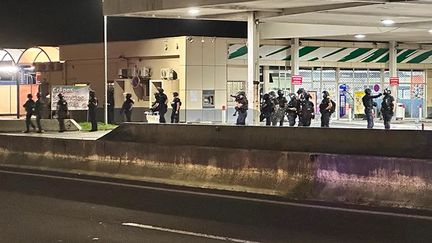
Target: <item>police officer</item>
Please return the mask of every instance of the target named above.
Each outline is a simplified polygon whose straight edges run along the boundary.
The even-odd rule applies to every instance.
[[[261,105],[261,108],[260,121],[266,120],[266,126],[270,126],[271,124],[271,117],[274,111],[274,106],[275,106],[270,96],[270,94],[264,94],[263,97],[263,101]]]
[[[122,115],[124,112],[126,119],[127,122],[131,122],[132,111],[134,103],[133,98],[132,100],[132,95],[129,93],[126,94],[126,99],[123,104],[122,107],[121,111]]]
[[[238,115],[236,123],[236,125],[245,125],[246,123],[247,114],[248,106],[248,101],[246,95],[244,91],[240,91],[236,96],[235,101],[236,99],[236,104],[235,109]]]
[[[95,93],[94,91],[90,91],[90,96],[88,104],[89,111],[89,118],[92,125],[91,132],[96,131],[98,130],[97,126],[97,122],[96,120],[98,101],[96,97],[95,98]]]
[[[382,94],[380,93],[376,95],[372,96],[371,93],[372,92],[371,89],[367,88],[365,90],[365,96],[363,96],[362,101],[365,108],[365,114],[367,121],[367,127],[368,129],[372,129],[374,125],[374,114],[373,107],[378,105],[377,104],[373,99],[380,97]]]
[[[179,123],[179,113],[181,105],[182,104],[180,98],[177,96],[179,96],[178,92],[174,92],[173,95],[174,98],[172,102],[171,103],[172,110],[171,119],[171,123]]]
[[[35,105],[32,94],[28,94],[27,97],[28,99],[23,106],[25,108],[26,114],[26,121],[25,119],[26,128],[25,133],[29,133],[30,131],[30,125],[34,130],[35,128],[35,126],[31,120],[31,116],[32,117]]]
[[[162,123],[166,123],[165,117],[166,111],[167,113],[167,108],[168,98],[164,92],[164,89],[160,88],[159,91],[158,99],[157,101],[159,105],[158,112],[159,110],[159,122]]]
[[[395,103],[394,105],[395,100],[393,96],[391,94],[391,90],[387,88],[384,91],[384,95],[381,106],[381,110],[384,122],[385,129],[388,130],[390,129],[390,124],[393,114],[394,116],[394,111]]]
[[[289,94],[290,100],[287,105],[287,111],[286,109],[289,125],[290,127],[294,126],[296,122],[297,114],[299,107],[299,102],[295,94],[293,93]]]
[[[43,131],[41,124],[41,120],[44,107],[44,104],[42,100],[42,96],[41,93],[38,92],[36,96],[37,96],[37,101],[36,99],[34,110],[34,114],[36,117],[36,123],[38,130],[37,132],[40,133],[44,132]]]
[[[59,132],[63,132],[66,130],[65,127],[64,119],[68,118],[67,117],[68,111],[68,105],[62,94],[58,94],[59,99],[57,103],[57,113],[59,125]]]
[[[330,118],[333,110],[334,110],[333,103],[330,98],[329,95],[328,91],[323,91],[323,98],[319,107],[321,115],[321,127],[329,127]]]
[[[308,127],[311,125],[311,119],[315,118],[314,106],[313,102],[310,101],[310,96],[305,90],[304,92],[300,94],[300,106],[298,114],[299,118],[299,126]]]
[[[270,117],[271,121],[272,126],[277,124],[277,112],[276,114],[277,108],[277,104],[278,104],[276,92],[274,91],[270,91],[269,94],[271,102],[274,104],[274,108],[272,113]]]
[[[276,126],[279,122],[279,126],[283,126],[284,119],[286,110],[286,107],[288,102],[286,98],[285,99],[284,94],[282,90],[278,90],[277,92],[278,96],[275,99],[276,104],[275,109],[275,115],[274,123],[271,125]]]

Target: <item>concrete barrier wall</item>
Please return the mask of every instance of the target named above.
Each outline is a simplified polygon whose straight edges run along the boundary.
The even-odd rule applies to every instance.
[[[307,200],[381,206],[415,208],[432,210],[432,162],[428,160],[384,157],[296,152],[268,150],[189,145],[172,146],[155,143],[142,143],[104,140],[96,141],[55,139],[35,137],[9,136],[0,135],[0,166],[20,167],[139,180],[195,187],[200,187],[250,192],[281,196],[292,199]]]
[[[427,159],[432,159],[432,131],[375,130],[355,129],[308,128],[290,127],[278,128],[279,127],[230,126],[194,125],[147,124],[132,123],[122,125],[101,139],[105,141],[118,141],[148,143],[164,145],[191,145],[230,148],[255,149],[281,151],[312,152],[322,153],[367,155]]]
[[[25,124],[25,120],[0,120],[0,132],[20,132],[25,130],[26,128]],[[42,119],[41,122],[42,129],[46,131],[58,131],[59,129],[58,121],[54,119]],[[81,130],[81,128],[77,122],[74,121],[76,120],[70,119],[65,119],[65,127],[67,131],[77,131]],[[32,119],[32,120],[35,126],[37,124],[36,123],[35,119]]]

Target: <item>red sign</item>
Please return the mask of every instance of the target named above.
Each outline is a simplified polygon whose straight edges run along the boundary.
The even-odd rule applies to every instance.
[[[292,75],[292,84],[295,85],[301,85],[302,83],[302,76],[298,75],[294,75],[293,77]]]
[[[393,86],[398,86],[399,84],[399,78],[397,77],[390,77],[390,85]]]

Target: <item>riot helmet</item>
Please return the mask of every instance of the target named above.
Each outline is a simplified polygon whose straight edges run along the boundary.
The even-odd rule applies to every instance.
[[[132,94],[128,93],[126,95],[126,99],[130,99],[132,96]]]
[[[176,97],[180,96],[179,95],[179,93],[177,92],[173,92],[173,96]]]
[[[279,89],[277,92],[278,96],[280,96],[280,97],[284,95],[283,91]]]
[[[268,101],[270,99],[270,95],[267,93],[263,95],[263,99],[264,101]]]
[[[275,91],[270,91],[269,94],[271,97],[275,97],[276,95]]]
[[[32,94],[28,94],[27,97],[28,99],[32,99],[33,98]]]
[[[306,92],[304,88],[299,88],[297,92],[298,95],[300,95]]]
[[[325,99],[329,97],[330,96],[328,91],[323,91],[322,93],[323,95],[324,100]]]
[[[365,92],[366,95],[371,95],[372,92],[370,88],[366,88],[364,92]]]
[[[387,89],[384,89],[384,94],[386,95],[390,95],[391,94],[391,90],[389,88],[385,88]]]

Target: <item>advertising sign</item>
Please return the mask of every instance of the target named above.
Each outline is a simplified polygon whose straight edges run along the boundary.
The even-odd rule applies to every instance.
[[[363,104],[362,99],[365,94],[364,91],[355,91],[354,94],[354,114],[356,115],[360,114],[364,114],[364,108]]]
[[[291,77],[292,81],[292,85],[302,85],[302,76],[298,75],[294,75]]]
[[[59,99],[57,94],[63,94],[64,98],[68,104],[69,111],[70,110],[87,110],[88,108],[87,106],[89,98],[89,87],[87,86],[54,86],[52,87],[51,96],[51,109],[55,110],[56,108],[57,103]]]
[[[398,86],[399,84],[399,78],[397,77],[390,77],[390,85],[393,86]]]

